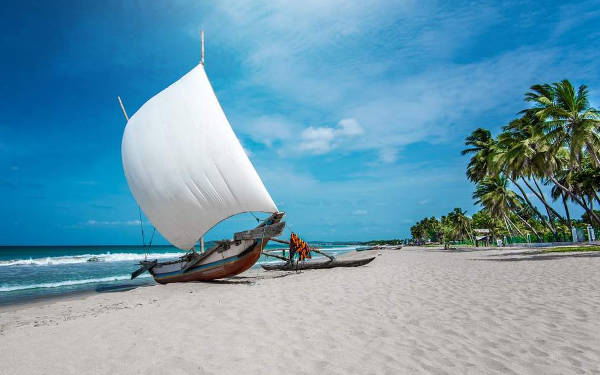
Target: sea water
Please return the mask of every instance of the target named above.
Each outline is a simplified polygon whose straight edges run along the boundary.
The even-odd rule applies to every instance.
[[[41,298],[80,292],[116,290],[154,284],[152,277],[147,272],[132,281],[129,274],[139,267],[138,263],[146,258],[164,260],[174,259],[184,253],[172,246],[153,245],[150,249],[139,246],[38,246],[0,247],[0,305],[4,305]],[[332,256],[354,250],[358,246],[351,244],[322,243],[310,243]],[[275,258],[262,256],[254,267],[266,262],[279,261]],[[281,248],[281,245],[269,243],[267,249]],[[210,247],[213,243],[207,242],[205,246]]]

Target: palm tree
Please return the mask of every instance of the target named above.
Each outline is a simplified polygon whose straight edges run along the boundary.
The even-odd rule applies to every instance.
[[[503,133],[499,135],[497,144],[496,159],[498,167],[520,191],[524,200],[540,219],[544,225],[548,226],[552,233],[556,235],[556,230],[553,224],[552,216],[562,221],[566,221],[549,203],[536,180],[543,177],[545,171],[550,167],[556,170],[558,163],[557,159],[554,155],[556,151],[550,146],[546,140],[541,121],[530,114],[525,114],[524,116],[513,121],[503,128]],[[524,190],[517,181],[519,178],[540,201],[544,206],[548,215],[548,222],[531,202]]]
[[[540,238],[536,230],[524,219],[516,212],[522,208],[522,203],[516,193],[508,188],[508,179],[501,175],[486,177],[477,184],[473,197],[477,201],[474,203],[483,205],[488,211],[493,216],[503,219],[508,227],[510,223],[523,237],[523,234],[510,218],[511,213],[517,217],[533,232],[536,237]]]
[[[595,167],[600,166],[600,113],[589,105],[587,87],[583,85],[579,86],[577,93],[568,79],[551,84],[537,85],[532,86],[530,92],[526,93],[526,101],[533,102],[535,107],[521,111],[527,116],[534,116],[542,121],[545,137],[551,146],[548,161],[559,160],[558,154],[563,150],[569,150],[569,155],[565,165],[554,162],[539,166],[538,173],[542,174],[551,181],[570,198],[585,209],[593,221],[600,223],[600,217],[594,213],[593,206],[589,204],[571,187],[564,185],[555,177],[560,170],[570,168],[580,169],[588,154]]]
[[[465,140],[465,145],[469,147],[465,149],[460,153],[463,155],[474,154],[471,158],[467,167],[466,176],[473,182],[477,182],[481,180],[489,174],[489,163],[495,142],[489,130],[482,128],[478,128],[471,133]]]
[[[472,240],[471,220],[466,216],[466,211],[459,208],[455,208],[452,212],[448,213],[447,217],[452,224],[455,233],[459,240],[463,240],[468,237]]]
[[[551,85],[536,85],[531,87],[531,92],[526,93],[526,100],[534,103],[534,108],[524,111],[532,113],[545,123],[548,138],[555,147],[567,147],[570,151],[570,166],[579,166],[586,150],[591,156],[591,160],[595,166],[600,166],[600,113],[589,105],[587,86],[581,85],[576,92],[570,81],[566,79],[560,82],[556,82]]]

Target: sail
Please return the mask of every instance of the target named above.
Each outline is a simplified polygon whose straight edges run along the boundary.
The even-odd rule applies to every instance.
[[[219,103],[205,72],[204,67],[200,64],[176,82],[149,100],[130,118],[125,129],[122,142],[122,158],[124,171],[130,190],[143,211],[160,233],[176,247],[186,250],[191,249],[197,240],[216,224],[233,215],[247,211],[277,212],[277,208],[233,131]]]

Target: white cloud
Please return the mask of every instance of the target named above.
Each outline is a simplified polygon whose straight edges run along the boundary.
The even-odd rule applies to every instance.
[[[358,209],[354,211],[353,212],[352,214],[357,216],[366,215],[368,214],[367,210],[362,209]]]
[[[339,121],[336,127],[307,127],[301,134],[301,141],[298,147],[303,151],[307,151],[314,154],[323,154],[339,147],[350,139],[364,133],[364,130],[356,120],[352,118],[347,118]]]
[[[236,124],[239,123],[243,126],[243,130],[251,137],[253,141],[264,144],[268,147],[272,147],[275,143],[290,139],[295,132],[301,127],[282,116],[278,115],[263,115],[265,116],[260,116],[250,121],[235,121]]]
[[[296,135],[301,134],[301,149],[311,154],[322,154],[341,149],[335,142],[339,135],[353,136],[353,125],[340,122],[337,127],[312,125],[316,122],[305,114],[306,110],[325,112],[328,118],[353,118],[363,131],[360,142],[349,142],[343,150],[356,151],[374,150],[382,162],[391,163],[396,161],[404,146],[418,142],[434,143],[456,141],[473,127],[473,116],[481,116],[486,112],[499,110],[510,116],[520,110],[522,94],[531,84],[573,74],[573,61],[585,59],[574,55],[565,60],[565,48],[527,45],[515,50],[503,51],[470,61],[463,60],[461,53],[491,27],[506,21],[505,4],[480,4],[476,6],[441,6],[437,2],[391,1],[377,1],[365,3],[348,3],[340,0],[293,3],[281,0],[266,2],[240,2],[219,4],[207,21],[208,26],[228,22],[236,32],[218,35],[219,42],[236,50],[243,60],[245,75],[239,85],[262,88],[297,109],[282,115],[263,117],[248,112],[246,103],[239,103],[238,110],[258,119],[243,131],[254,139],[269,146],[277,143],[296,142]],[[279,153],[299,157],[304,153]],[[497,77],[512,77],[502,81]]]
[[[379,156],[380,160],[386,163],[391,163],[397,160],[399,151],[397,148],[389,147],[384,147],[379,150]]]
[[[302,140],[299,146],[300,150],[307,151],[317,154],[321,154],[326,153],[331,150],[333,141],[335,137],[335,128],[319,127],[317,128],[313,127],[309,127],[302,132],[301,137]]]

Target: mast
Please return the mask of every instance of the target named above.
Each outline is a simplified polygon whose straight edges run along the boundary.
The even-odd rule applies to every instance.
[[[125,118],[126,118],[127,123],[129,120],[129,118],[127,113],[125,109],[121,99],[120,96],[117,96],[119,103]]]
[[[139,215],[140,227],[142,239],[142,241],[144,248],[146,247],[145,240],[145,236],[143,226],[141,208],[138,203],[138,211]],[[126,118],[126,122],[129,122],[129,117],[125,109],[122,101],[119,95],[117,97],[124,116]],[[150,243],[151,245],[152,240],[151,238]]]
[[[277,208],[252,164],[245,153],[220,105],[200,60],[192,70],[144,103],[129,119],[124,131],[121,150],[124,173],[131,192],[148,219],[167,241],[182,250],[189,251],[209,230],[220,222],[234,215],[245,212],[278,212]]]
[[[204,30],[201,30],[201,64],[203,65],[205,64],[204,59],[205,52],[204,51]]]

